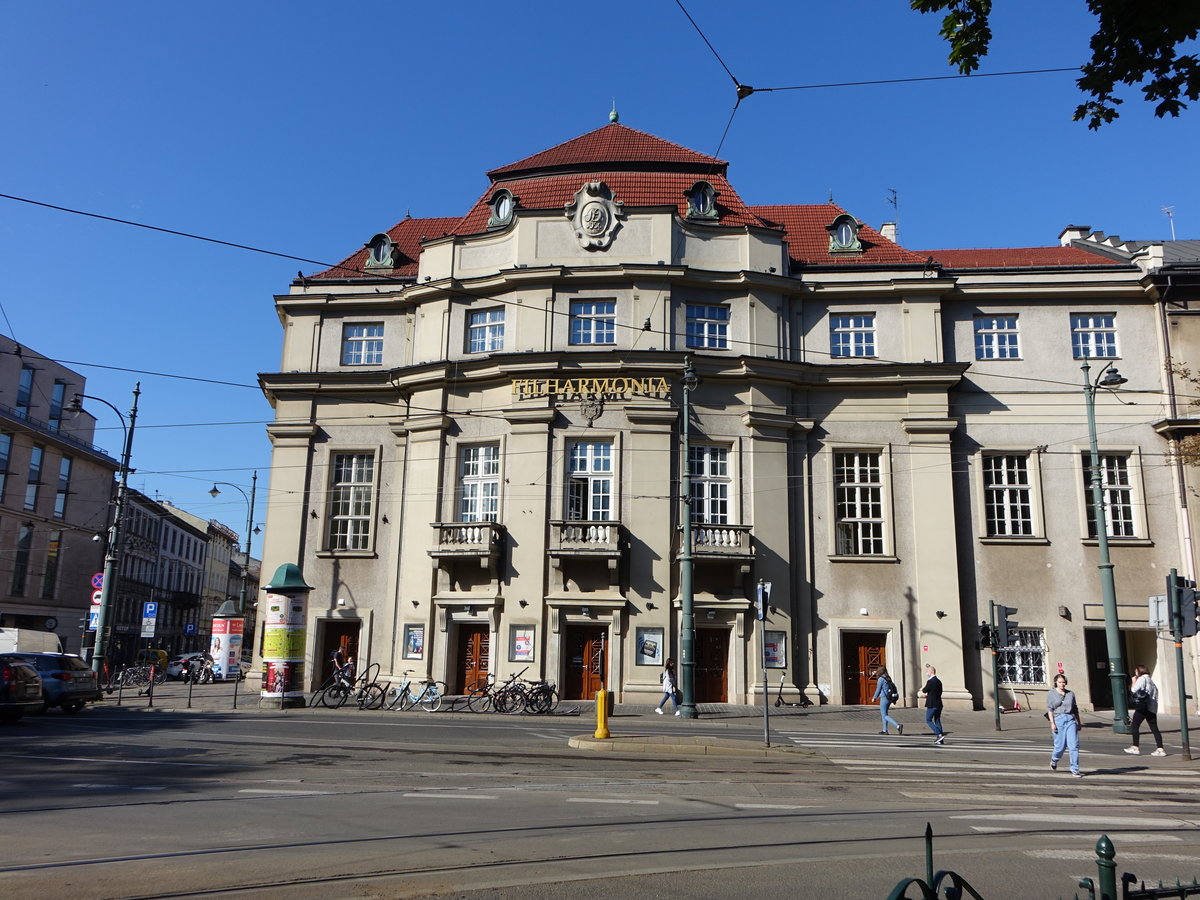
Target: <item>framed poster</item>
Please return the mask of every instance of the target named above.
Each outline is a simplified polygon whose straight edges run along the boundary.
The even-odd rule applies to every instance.
[[[406,624],[404,628],[403,658],[408,659],[422,659],[424,654],[424,640],[425,628],[424,624]]]
[[[513,625],[510,629],[510,647],[509,660],[516,662],[530,662],[534,660],[534,647],[535,625]]]
[[[764,631],[764,666],[768,668],[786,668],[786,631]]]
[[[657,627],[637,627],[636,632],[636,664],[640,665],[661,667],[664,663],[663,647],[664,637],[664,629]]]

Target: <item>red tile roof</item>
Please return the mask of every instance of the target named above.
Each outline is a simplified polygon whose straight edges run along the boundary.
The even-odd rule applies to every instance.
[[[487,173],[495,181],[518,173],[542,171],[564,167],[611,168],[614,163],[661,164],[650,166],[659,169],[662,164],[680,164],[690,167],[725,173],[727,165],[725,161],[696,152],[679,145],[617,123],[611,124]]]
[[[991,268],[1031,268],[1123,265],[1121,263],[1074,247],[1051,246],[1046,247],[1011,248],[957,249],[920,251],[921,256],[931,256],[944,267],[950,269]]]
[[[336,266],[309,277],[316,279],[342,279],[359,277],[372,278],[414,278],[418,272],[417,260],[421,252],[420,242],[424,239],[434,239],[449,233],[460,219],[454,218],[406,218],[386,232],[396,246],[399,265],[393,269],[374,268],[370,270],[365,269],[369,251],[365,245]],[[368,240],[375,235],[367,235]]]
[[[859,238],[864,250],[860,253],[830,253],[827,226],[846,211],[834,203],[806,205],[752,206],[749,210],[766,223],[783,228],[788,245],[790,258],[794,264],[802,266],[845,265],[924,265],[929,254],[909,251],[886,239],[875,229],[860,223]]]

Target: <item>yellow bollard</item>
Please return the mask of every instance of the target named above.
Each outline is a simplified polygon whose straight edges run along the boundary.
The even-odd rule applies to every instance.
[[[606,739],[610,737],[610,733],[607,726],[608,716],[608,692],[602,689],[596,692],[596,706],[597,724],[594,737],[598,739]]]

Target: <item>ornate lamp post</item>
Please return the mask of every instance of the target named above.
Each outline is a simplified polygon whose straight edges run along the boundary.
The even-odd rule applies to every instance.
[[[691,365],[690,358],[685,357],[682,378],[682,412],[681,435],[682,444],[681,487],[682,546],[680,556],[680,586],[682,615],[680,688],[682,693],[681,718],[697,718],[694,694],[695,655],[695,636],[690,457],[690,393],[699,385],[699,379]]]
[[[252,487],[248,496],[242,488],[234,484],[226,482],[214,482],[213,486],[209,493],[214,499],[220,495],[219,485],[231,487],[241,493],[248,506],[245,542],[245,558],[241,576],[241,585],[238,608],[238,616],[245,616],[247,601],[247,590],[254,523],[254,512],[257,476],[256,469],[252,475]]]
[[[73,416],[82,411],[81,400],[90,399],[108,406],[119,417],[124,433],[124,442],[119,471],[119,478],[112,521],[109,528],[105,557],[92,667],[97,676],[102,676],[109,642],[109,616],[118,585],[119,571],[118,564],[122,547],[123,523],[130,461],[140,393],[140,382],[136,382],[133,392],[133,399],[128,421],[114,405],[101,398],[77,392],[63,414]]]
[[[1105,629],[1113,704],[1113,732],[1121,734],[1129,734],[1126,681],[1119,627],[1113,567],[1110,557],[1107,532],[1108,526],[1102,486],[1102,474],[1099,455],[1095,411],[1095,395],[1098,388],[1113,389],[1127,382],[1111,363],[1107,364],[1092,381],[1090,367],[1086,359],[1082,366],[1090,447],[1090,480],[1099,553],[1099,570],[1105,622]]]

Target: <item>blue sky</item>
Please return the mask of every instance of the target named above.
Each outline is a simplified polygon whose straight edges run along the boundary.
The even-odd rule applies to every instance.
[[[334,263],[404,216],[460,216],[487,186],[484,172],[604,125],[614,97],[623,123],[709,154],[716,151],[735,99],[731,81],[672,0],[613,0],[605,4],[557,2],[349,5],[317,2],[99,3],[65,0],[57,4],[9,3],[0,11],[0,109],[7,137],[0,145],[0,193]],[[1082,224],[1130,239],[1169,238],[1164,206],[1173,206],[1178,237],[1200,237],[1200,191],[1195,174],[1200,108],[1163,122],[1129,89],[1120,119],[1096,133],[1070,118],[1081,98],[1069,74],[757,93],[742,102],[721,151],[736,190],[750,204],[837,202],[873,227],[898,217],[886,197],[896,189],[901,243],[912,249],[1051,245],[1066,224]],[[272,412],[256,386],[257,373],[277,368],[282,333],[271,301],[305,264],[0,199],[1,321],[5,334],[84,373],[89,391],[127,410],[136,380],[143,385],[131,483],[141,491],[243,530],[247,504],[232,490],[214,502],[206,493],[214,479],[249,487],[251,470],[260,471],[258,520],[263,520],[271,450],[263,429]],[[935,17],[912,12],[904,0],[866,0],[860,4],[688,1],[689,10],[740,82],[761,88],[953,74]],[[982,72],[1077,66],[1086,60],[1093,23],[1082,0],[1007,0],[995,6],[993,47]],[[95,441],[117,455],[121,434],[108,410],[93,407],[101,422]]]

